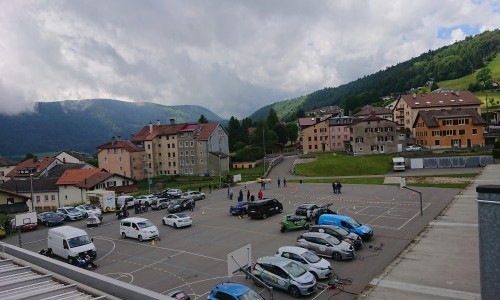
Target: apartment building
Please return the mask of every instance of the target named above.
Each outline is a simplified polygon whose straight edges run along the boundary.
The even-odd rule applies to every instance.
[[[404,137],[399,134],[397,129],[397,125],[395,122],[379,117],[374,114],[361,119],[354,120],[351,127],[351,143],[352,151],[359,155],[368,154],[376,154],[401,152],[404,144]]]
[[[474,108],[457,108],[455,109],[448,109],[425,111],[420,111],[417,116],[413,125],[415,132],[415,137],[416,143],[432,149],[451,148],[460,148],[467,147],[484,146],[485,142],[484,135],[484,129],[485,121]]]
[[[97,147],[98,166],[112,173],[114,173],[137,180],[141,180],[145,178],[145,158],[146,152],[141,148],[130,141],[122,140],[118,137],[113,137],[111,141]]]
[[[330,147],[331,151],[344,151],[351,152],[350,144],[351,136],[351,126],[353,122],[354,118],[347,116],[336,116],[338,117],[333,117],[328,120],[329,129],[330,137]]]
[[[405,128],[412,129],[416,118],[420,111],[429,110],[437,110],[457,108],[459,107],[475,109],[478,114],[481,115],[481,107],[482,102],[469,91],[460,91],[450,92],[447,90],[444,92],[421,94],[402,95],[397,101],[392,112],[393,114],[393,120],[397,123],[401,130],[404,130]]]
[[[313,118],[300,118],[299,121],[300,137],[301,147],[304,154],[315,152],[327,152],[332,151],[331,147],[329,127],[329,119],[331,115],[321,117]]]
[[[389,109],[384,107],[376,107],[369,105],[365,105],[358,113],[354,114],[354,117],[359,118],[365,118],[374,114],[375,115],[382,118],[393,121],[393,115],[392,110]]]

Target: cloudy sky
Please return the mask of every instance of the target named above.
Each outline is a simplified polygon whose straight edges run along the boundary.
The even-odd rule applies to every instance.
[[[110,98],[128,101],[161,103],[165,105],[198,104],[225,118],[233,116],[241,119],[267,104],[304,95],[319,89],[338,86],[428,51],[478,33],[500,27],[500,0],[390,0],[279,0],[156,0],[140,1],[124,0],[50,1],[0,0],[0,114],[14,114],[32,109],[34,102],[73,99]]]

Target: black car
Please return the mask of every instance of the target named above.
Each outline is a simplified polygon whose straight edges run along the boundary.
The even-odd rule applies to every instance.
[[[318,220],[321,215],[324,214],[337,214],[337,212],[330,209],[330,206],[334,204],[333,203],[329,203],[321,206],[317,208],[315,212],[313,217],[315,225],[316,224],[318,224]]]
[[[269,216],[283,212],[283,205],[276,199],[267,198],[265,199],[259,200],[248,203],[248,207],[247,212],[248,216],[253,219],[258,218],[265,219]]]
[[[320,207],[317,205],[313,203],[306,203],[297,207],[295,214],[299,216],[303,216],[305,217],[307,221],[309,221],[313,219],[317,211]]]
[[[43,212],[38,214],[37,213],[37,218],[38,224],[42,224],[48,227],[53,226],[60,225],[64,223],[64,217],[54,212]]]
[[[173,201],[172,199],[167,209],[169,213],[174,213],[184,211],[195,207],[195,203],[196,202],[191,199],[174,199]]]

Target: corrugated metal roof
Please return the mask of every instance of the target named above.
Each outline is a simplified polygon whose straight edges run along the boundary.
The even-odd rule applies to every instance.
[[[59,300],[68,299],[74,300],[83,299],[106,299],[105,295],[97,297],[85,293],[77,289],[75,284],[67,284],[59,281],[55,281],[50,274],[42,274],[34,272],[29,266],[23,266],[16,264],[10,259],[0,259],[0,299],[55,299]]]

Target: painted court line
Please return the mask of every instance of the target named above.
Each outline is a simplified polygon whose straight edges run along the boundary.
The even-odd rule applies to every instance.
[[[409,222],[415,218],[420,215],[420,212],[417,212],[416,214],[401,226],[397,229],[399,230],[409,223]],[[429,204],[424,206],[423,207],[422,211],[426,211],[424,210],[430,206],[430,204]]]
[[[436,287],[420,285],[400,282],[387,280],[380,280],[380,282],[376,279],[371,282],[372,285],[376,285],[382,287],[410,292],[430,295],[434,296],[445,297],[453,299],[461,299],[466,300],[477,299],[481,299],[481,295],[477,293],[455,290]]]

